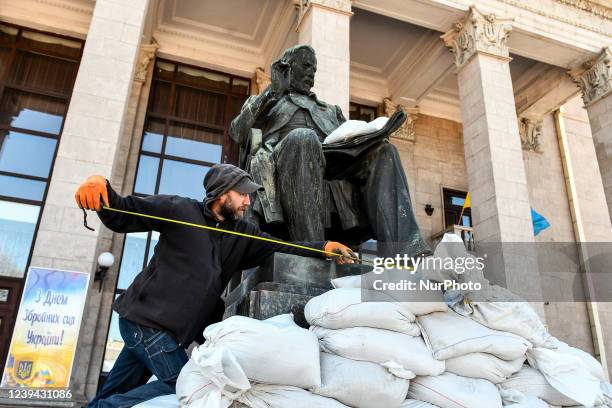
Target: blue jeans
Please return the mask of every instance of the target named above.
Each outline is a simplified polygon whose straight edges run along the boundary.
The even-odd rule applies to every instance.
[[[92,401],[88,404],[87,408],[127,408],[161,395],[171,394],[175,393],[175,384],[182,367],[187,363],[188,357],[185,350],[167,332],[142,326],[125,319],[119,317],[119,329],[124,342],[124,346],[108,376],[102,388]],[[153,373],[159,380],[147,383]]]

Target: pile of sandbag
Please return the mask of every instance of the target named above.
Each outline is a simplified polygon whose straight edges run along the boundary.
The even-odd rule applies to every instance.
[[[405,302],[407,297],[423,298],[422,294],[404,294],[402,303],[396,301],[400,296],[393,292],[377,292],[376,296],[370,295],[375,281],[380,275],[371,273],[360,277],[345,277],[331,282],[343,291],[360,290],[351,294],[336,289],[310,301],[306,309],[308,321],[319,338],[322,349],[351,359],[372,361],[384,366],[398,366],[417,375],[410,382],[408,398],[400,407],[433,407],[447,408],[464,407],[477,408],[510,406],[515,408],[573,406],[602,407],[611,402],[606,395],[610,386],[598,361],[586,353],[559,341],[550,335],[537,314],[529,304],[505,289],[488,283],[481,271],[473,271],[468,275],[442,269],[422,271],[407,278],[413,281],[427,277],[438,280],[451,279],[461,282],[478,280],[484,289],[473,293],[445,293],[444,298],[451,308],[429,309],[431,302]],[[442,240],[450,246],[441,245],[435,250],[438,257],[469,257],[460,238],[450,235]],[[422,372],[421,362],[431,367],[432,356],[434,364],[445,363],[445,373]],[[390,271],[384,278],[397,283],[406,271]],[[419,350],[420,359],[415,360],[405,359],[406,347]],[[415,334],[414,323],[420,328],[421,336],[413,336],[410,343],[398,334]],[[358,301],[379,298],[389,296],[387,307],[375,302]],[[427,347],[427,352],[422,352],[421,338]],[[385,345],[375,349],[372,344]]]
[[[322,350],[354,360],[364,360],[377,363],[396,375],[403,376],[408,371],[411,378],[407,395],[409,399],[396,398],[384,404],[374,400],[370,405],[348,405],[361,408],[403,407],[482,408],[502,407],[501,397],[495,385],[489,380],[502,381],[521,368],[530,343],[521,337],[492,330],[449,309],[443,301],[442,293],[438,294],[438,301],[414,302],[396,302],[390,293],[387,302],[379,293],[376,301],[362,301],[374,298],[367,290],[353,287],[362,284],[353,277],[334,279],[333,284],[340,287],[311,300],[306,306],[305,315],[312,331],[316,333]],[[372,277],[363,277],[368,288]],[[418,327],[418,331],[412,328],[413,323]],[[404,371],[397,372],[393,369],[398,368]]]
[[[448,309],[441,297],[438,302],[418,303],[399,303],[381,293],[377,301],[362,302],[363,294],[361,288],[340,287],[312,299],[307,304],[303,313],[311,326],[310,330],[318,337],[322,356],[321,365],[322,385],[311,390],[318,394],[330,397],[356,408],[397,407],[406,399],[410,379],[418,375],[438,375],[444,371],[444,363],[433,358],[422,338],[416,320],[418,315]]]
[[[205,343],[193,350],[190,359],[179,375],[176,385],[176,393],[181,407],[200,408],[227,408],[236,403],[253,408],[282,407],[290,405],[295,408],[341,408],[346,406],[332,399],[311,393],[307,389],[321,387],[321,372],[319,346],[315,335],[295,324],[291,315],[281,315],[262,321],[240,316],[233,316],[219,323],[207,327],[204,332]]]
[[[414,276],[403,270],[393,270],[384,278],[399,281],[403,279],[470,279],[480,281],[484,290],[477,292],[430,293],[404,292],[400,301],[395,291],[372,291],[374,281],[381,278],[378,274],[339,278],[332,281],[334,289],[310,300],[303,311],[311,330],[298,327],[289,314],[262,321],[236,316],[208,327],[204,332],[205,344],[195,349],[177,381],[177,395],[181,407],[198,408],[311,408],[505,408],[612,407],[612,389],[599,362],[587,353],[563,343],[550,335],[537,314],[531,306],[503,288],[488,283],[480,270],[472,272],[469,277],[447,269],[418,271]],[[459,238],[447,234],[436,250],[436,256],[469,256]],[[462,245],[449,248],[441,246],[446,242]]]

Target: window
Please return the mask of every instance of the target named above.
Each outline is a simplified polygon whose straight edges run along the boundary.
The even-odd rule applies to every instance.
[[[369,122],[377,118],[377,108],[365,105],[354,103],[350,103],[349,108],[349,120],[360,120],[364,121]]]
[[[31,255],[32,247],[46,194],[65,116],[81,56],[83,42],[0,23],[0,285],[7,304],[0,305],[0,318],[6,323],[11,322],[18,306],[19,296]],[[0,327],[0,361],[4,360],[13,328],[8,323]]]
[[[460,191],[448,189],[444,188],[443,191],[443,203],[445,227],[448,227],[454,225],[461,225],[467,227],[472,227],[471,212],[471,208],[469,207],[464,210],[461,221],[460,218],[467,193]]]
[[[0,276],[24,278],[40,213],[40,209],[44,201],[52,167],[75,78],[82,50],[82,42],[4,24],[0,26]]]
[[[203,180],[207,171],[212,165],[223,162],[237,163],[238,147],[231,140],[228,134],[229,124],[238,113],[249,94],[250,80],[157,59],[156,64],[134,186],[134,194],[140,196],[155,194],[171,194],[202,200],[205,195]],[[124,292],[150,259],[159,238],[159,232],[126,234],[116,290],[116,297]],[[102,373],[110,371],[123,343],[118,328],[118,316],[113,311],[108,337]]]

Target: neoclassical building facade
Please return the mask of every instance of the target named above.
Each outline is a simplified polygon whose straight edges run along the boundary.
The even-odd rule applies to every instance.
[[[367,120],[404,108],[410,119],[390,138],[399,150],[410,185],[413,208],[424,236],[433,243],[447,230],[457,230],[471,246],[486,242],[575,243],[577,258],[586,256],[580,242],[612,243],[612,7],[604,0],[162,0],[0,0],[0,126],[3,132],[0,142],[0,301],[0,356],[5,354],[28,265],[96,273],[98,254],[111,251],[117,260],[103,281],[92,281],[71,380],[76,399],[92,398],[122,345],[110,305],[148,261],[158,237],[157,233],[113,234],[94,217],[87,219],[95,232],[83,228],[83,213],[74,206],[74,191],[89,174],[105,174],[118,192],[142,195],[164,193],[203,197],[202,176],[213,163],[237,161],[238,148],[228,136],[228,125],[248,96],[260,92],[270,83],[270,65],[288,45],[309,44],[317,51],[318,67],[314,90],[320,99],[340,106],[347,118]],[[491,279],[526,297],[544,299],[537,306],[553,335],[612,364],[612,303],[547,301],[547,292],[568,290],[572,282],[540,273],[537,250],[517,257],[512,249],[503,250]],[[534,237],[530,208],[543,215],[552,226]],[[28,156],[42,167],[34,171],[14,158]],[[468,190],[472,206],[459,217]]]

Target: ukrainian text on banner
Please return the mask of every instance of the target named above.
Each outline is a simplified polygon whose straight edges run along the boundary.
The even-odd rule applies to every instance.
[[[0,387],[68,387],[89,281],[89,273],[66,271],[35,267],[30,267],[27,277],[13,333],[10,347]]]

